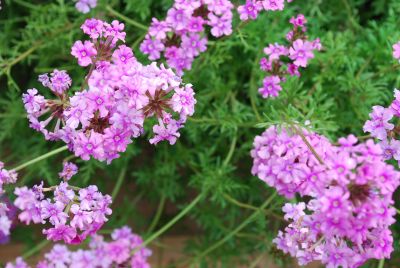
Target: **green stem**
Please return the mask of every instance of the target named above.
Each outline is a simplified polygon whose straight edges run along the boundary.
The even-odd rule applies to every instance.
[[[204,193],[199,195],[177,215],[160,229],[144,241],[142,245],[131,252],[133,254],[138,250],[141,248],[145,247],[151,243],[154,240],[164,233],[182,218],[191,210],[196,206],[203,197]]]
[[[34,247],[22,255],[23,260],[24,259],[28,258],[32,256],[41,250],[47,245],[51,242],[48,240],[44,240],[38,244]]]
[[[265,255],[265,253],[262,254],[258,257],[250,264],[249,268],[256,268],[257,266],[261,261],[264,257]]]
[[[260,208],[247,204],[243,203],[237,200],[229,195],[225,193],[223,195],[226,200],[235,205],[239,207],[246,208],[246,209],[258,211],[259,209]],[[264,211],[264,213],[268,214],[268,211]]]
[[[381,259],[379,262],[378,267],[379,268],[384,268],[385,259]]]
[[[33,159],[18,166],[13,169],[14,171],[18,171],[23,169],[27,167],[40,161],[50,157],[64,151],[68,149],[68,146],[63,146],[50,152]]]
[[[121,19],[134,26],[145,31],[149,30],[148,29],[148,27],[138,22],[127,17],[113,9],[111,6],[107,6],[106,9],[113,15],[120,18]]]
[[[256,70],[257,70],[256,66],[258,66],[258,62],[261,54],[261,51],[257,56],[253,64],[253,68],[251,73],[250,82],[250,87],[249,91],[250,96],[250,100],[252,108],[256,116],[256,118],[258,122],[262,122],[262,119],[257,107],[256,99],[257,97],[256,83],[255,80]]]
[[[258,210],[254,212],[244,221],[235,229],[232,231],[222,239],[217,242],[197,256],[196,259],[201,259],[222,245],[234,236],[254,220],[257,215],[262,211],[270,204],[277,194],[276,192],[270,196],[258,209]]]
[[[395,208],[398,215],[399,214],[400,216],[400,209]]]
[[[292,125],[292,127],[295,131],[301,138],[306,145],[315,157],[321,165],[325,165],[324,161],[322,159],[319,155],[315,150],[314,148],[309,142],[302,131],[298,129],[297,128],[295,125]]]
[[[233,156],[235,149],[237,141],[237,136],[236,134],[232,140],[228,154],[226,158],[223,163],[223,166],[227,166],[231,160]]]
[[[114,200],[118,194],[123,183],[126,173],[126,166],[124,166],[121,171],[118,178],[116,183],[112,192],[112,200]]]
[[[161,217],[162,212],[164,208],[166,200],[166,196],[163,194],[161,197],[156,213],[154,218],[147,232],[149,233],[153,232],[153,231],[157,225]]]

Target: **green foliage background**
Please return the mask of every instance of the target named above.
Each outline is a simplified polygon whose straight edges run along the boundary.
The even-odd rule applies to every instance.
[[[163,143],[153,147],[143,138],[136,140],[120,158],[108,166],[94,161],[85,162],[75,159],[82,172],[71,181],[80,186],[97,183],[103,192],[116,195],[114,212],[106,230],[128,224],[138,233],[146,237],[164,225],[181,209],[198,195],[202,194],[203,198],[186,217],[196,230],[195,238],[187,243],[184,260],[179,260],[170,267],[184,263],[206,267],[234,267],[239,263],[254,263],[261,254],[268,254],[276,263],[286,267],[293,267],[291,259],[276,252],[270,242],[283,226],[281,207],[285,200],[279,196],[275,198],[266,213],[259,213],[238,233],[231,232],[248,218],[275,191],[250,174],[252,161],[249,155],[254,137],[259,134],[270,124],[283,122],[288,119],[303,122],[308,119],[317,131],[333,140],[347,134],[363,135],[362,126],[374,104],[389,104],[395,87],[400,85],[399,64],[392,57],[392,45],[400,39],[400,0],[321,0],[305,1],[295,0],[282,12],[263,12],[257,20],[241,26],[236,14],[234,22],[234,34],[221,40],[212,40],[207,51],[195,60],[192,70],[184,75],[185,82],[194,84],[198,102],[194,118],[189,121],[175,147]],[[14,166],[59,147],[64,144],[45,142],[43,136],[28,127],[20,96],[27,88],[40,87],[36,77],[55,68],[68,70],[78,88],[87,70],[78,66],[69,52],[73,41],[84,38],[79,27],[87,17],[96,17],[106,20],[119,19],[126,24],[127,44],[135,49],[137,57],[143,62],[148,62],[137,49],[146,31],[136,27],[129,18],[148,26],[152,16],[164,18],[172,0],[99,0],[99,5],[90,14],[84,15],[77,12],[71,0],[3,0],[3,8],[0,12],[0,159],[9,166]],[[264,47],[273,42],[285,42],[285,35],[290,27],[287,19],[299,13],[304,14],[308,20],[308,33],[311,38],[320,37],[324,48],[303,72],[301,79],[292,78],[287,81],[279,98],[263,100],[257,92],[264,76],[257,66]],[[70,155],[66,152],[29,167],[21,172],[19,184],[34,184],[41,180],[53,185],[57,182],[62,160]],[[27,250],[44,238],[29,227],[17,226],[11,240],[25,243]],[[385,267],[399,267],[400,247],[399,241],[400,225],[394,224],[396,250],[390,261],[386,261]],[[163,209],[165,202],[178,209],[172,212]],[[139,204],[150,204],[151,210],[144,213]],[[191,232],[182,225],[171,232]],[[154,221],[157,207],[161,212],[159,221]],[[215,248],[214,244],[226,237],[226,242]],[[371,261],[364,267],[376,267],[377,261]],[[395,205],[400,206],[400,198],[397,192]],[[112,9],[125,16],[127,20],[112,12]]]

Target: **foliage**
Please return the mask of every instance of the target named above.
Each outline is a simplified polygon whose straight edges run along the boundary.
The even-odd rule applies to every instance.
[[[139,209],[138,201],[152,204],[155,212],[159,202],[165,199],[176,208],[175,214],[199,194],[204,197],[187,216],[199,235],[187,243],[185,258],[170,265],[175,268],[181,262],[202,267],[216,267],[217,263],[223,263],[223,267],[231,267],[239,262],[255,264],[260,254],[266,254],[285,267],[293,267],[288,257],[276,253],[270,241],[284,225],[281,210],[284,199],[276,196],[266,213],[258,213],[238,232],[231,234],[234,229],[249,218],[274,191],[250,173],[251,161],[249,153],[254,137],[262,132],[266,126],[288,120],[303,122],[310,120],[312,127],[332,140],[351,133],[362,137],[362,127],[373,105],[386,105],[391,101],[393,89],[400,84],[399,65],[392,57],[392,45],[400,39],[400,2],[396,0],[323,0],[312,1],[294,1],[282,12],[264,12],[254,21],[242,25],[235,16],[234,31],[232,36],[210,43],[207,51],[195,60],[192,70],[185,74],[184,79],[194,85],[197,100],[196,113],[188,122],[175,146],[164,144],[151,147],[143,137],[130,145],[128,151],[109,166],[97,162],[72,159],[81,167],[80,175],[75,179],[82,187],[94,182],[105,192],[111,194],[122,170],[127,169],[114,209],[113,219],[105,227],[110,230],[128,222],[136,233],[151,235],[147,230],[155,217]],[[145,57],[137,50],[145,32],[111,12],[109,8],[145,25],[149,25],[152,16],[162,18],[171,4],[171,0],[103,0],[86,16],[75,11],[72,1],[6,0],[0,16],[0,159],[11,167],[63,145],[46,142],[41,135],[28,127],[20,96],[27,88],[38,87],[37,76],[55,68],[68,70],[74,81],[81,81],[85,75],[70,54],[71,44],[82,36],[79,26],[87,17],[97,17],[105,20],[120,19],[126,24],[127,43],[135,48],[138,59],[146,63]],[[282,42],[289,27],[288,19],[300,12],[308,18],[308,34],[313,38],[320,37],[323,48],[299,78],[289,78],[277,99],[263,100],[257,91],[261,85],[263,75],[258,65],[264,46],[270,43]],[[60,163],[69,153],[64,153],[29,167],[21,173],[22,183],[33,184],[41,180],[55,181],[62,167]],[[25,232],[27,228],[16,227],[12,239],[26,242],[26,249],[39,242],[37,235]],[[398,223],[395,228],[395,252],[387,265],[397,265],[400,257],[400,228]],[[163,210],[159,222],[154,223],[157,230],[171,219],[171,214]],[[229,239],[214,249],[213,245],[228,235]],[[372,261],[364,267],[375,267],[377,262]],[[397,193],[395,205],[400,206],[400,199]]]

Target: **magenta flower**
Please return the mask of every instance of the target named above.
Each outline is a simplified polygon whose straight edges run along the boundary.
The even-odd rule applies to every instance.
[[[92,18],[94,19],[87,19],[81,27],[82,31],[93,39],[98,39],[96,38],[102,37],[104,29],[104,23],[100,20],[96,19]]]
[[[109,39],[111,39],[112,44],[114,44],[119,40],[125,42],[125,38],[126,34],[123,30],[124,30],[124,24],[116,20],[113,20],[111,24],[105,23],[104,24],[104,36]]]
[[[73,46],[70,53],[78,59],[78,64],[81,66],[85,67],[93,63],[93,61],[92,57],[96,56],[97,52],[95,48],[93,43],[89,41],[85,41],[83,44],[82,41],[76,41]]]
[[[141,44],[140,49],[143,53],[149,55],[149,59],[152,60],[156,60],[160,58],[161,52],[165,48],[163,43],[160,41],[159,40],[150,38],[150,36],[146,36],[145,41]]]
[[[191,35],[186,35],[182,36],[182,48],[185,50],[189,57],[193,57],[193,58],[197,56],[202,52],[206,51],[207,49],[206,45],[207,43],[207,39],[205,38],[201,38],[201,36],[197,34],[189,34]]]
[[[244,21],[245,20],[251,19],[255,20],[257,17],[261,6],[255,1],[253,0],[246,0],[246,1],[245,5],[242,5],[238,7],[238,12],[240,15],[240,19]]]
[[[179,129],[175,121],[172,121],[166,128],[164,124],[158,125],[153,126],[153,131],[155,134],[154,138],[150,139],[150,143],[152,144],[156,144],[162,141],[168,141],[171,145],[175,144],[175,143],[177,139],[180,135],[178,131]]]
[[[63,225],[66,223],[68,215],[62,211],[65,209],[65,204],[61,202],[58,202],[52,203],[48,200],[43,200],[41,203],[41,214],[42,220],[43,220],[49,219],[49,222],[54,225]]]
[[[398,60],[400,61],[400,42],[399,42],[393,45],[393,57]]]
[[[286,56],[288,53],[288,49],[284,46],[283,46],[276,43],[274,44],[270,44],[269,47],[264,48],[264,53],[269,56],[270,61],[277,60],[281,57],[279,56]]]
[[[363,128],[364,132],[370,132],[372,136],[377,138],[381,140],[385,140],[387,136],[387,131],[393,130],[394,126],[394,125],[388,122],[392,119],[393,115],[392,111],[381,106],[373,106],[373,111],[369,115],[371,119],[371,120],[366,121],[366,122]]]
[[[284,8],[284,0],[263,0],[262,3],[265,10],[272,10],[270,11],[283,10]]]
[[[78,170],[78,168],[74,163],[68,162],[64,162],[63,168],[62,172],[59,173],[59,177],[66,181],[70,180],[73,176],[77,174]]]
[[[292,46],[289,50],[289,55],[290,59],[294,60],[294,64],[297,66],[306,67],[308,63],[308,60],[314,58],[314,56],[313,52],[314,46],[311,42],[299,39],[294,42]]]
[[[47,240],[58,241],[63,240],[66,244],[71,243],[72,240],[76,237],[77,233],[75,228],[69,226],[63,225],[58,225],[54,227],[49,229],[44,229],[43,232],[47,237]]]
[[[87,13],[91,10],[89,9],[95,8],[97,4],[97,0],[78,0],[76,4],[75,5],[76,9],[82,13],[86,14]]]
[[[259,93],[265,98],[271,97],[272,98],[277,97],[282,88],[280,84],[281,80],[279,77],[280,76],[268,76],[264,78],[263,83],[263,87],[259,89]]]

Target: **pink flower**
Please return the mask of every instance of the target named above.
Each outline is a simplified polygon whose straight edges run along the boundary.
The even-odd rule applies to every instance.
[[[289,50],[289,55],[290,59],[294,60],[294,64],[297,66],[306,67],[308,63],[308,60],[314,58],[313,49],[314,47],[312,43],[308,41],[304,41],[300,39],[299,39],[294,42],[292,47]]]
[[[72,227],[64,225],[58,225],[54,227],[49,229],[45,229],[43,230],[43,234],[47,235],[47,240],[58,241],[62,240],[67,244],[71,243],[76,236],[77,234],[76,229]]]
[[[171,145],[175,144],[175,143],[177,139],[180,135],[178,131],[179,129],[176,122],[174,121],[173,121],[165,127],[163,124],[159,125],[155,125],[153,128],[153,131],[155,134],[154,138],[150,139],[150,143],[152,144],[156,144],[164,140],[168,141]]]
[[[76,41],[73,46],[70,53],[78,59],[78,64],[81,66],[85,67],[93,63],[92,57],[97,55],[97,52],[95,48],[93,43],[89,41],[85,41],[83,44],[82,41]]]
[[[109,39],[110,37],[112,41],[112,44],[114,44],[119,40],[125,42],[125,38],[126,34],[123,30],[124,30],[124,24],[116,20],[113,20],[111,24],[105,23],[104,24],[104,28],[105,28],[104,32],[104,36]]]
[[[237,10],[240,15],[240,19],[243,20],[253,19],[254,20],[256,19],[261,6],[255,1],[253,0],[246,0],[246,1],[245,5],[243,5],[239,6]]]
[[[272,62],[273,60],[277,60],[281,57],[279,56],[286,56],[288,53],[288,49],[284,46],[283,46],[276,43],[274,44],[270,44],[269,47],[264,48],[264,53],[268,55],[269,55],[269,58]]]
[[[81,28],[85,34],[89,35],[92,39],[96,39],[102,36],[104,28],[104,23],[100,20],[96,19],[92,18],[94,19],[87,19],[83,25],[82,24]]]
[[[280,76],[267,76],[266,78],[265,76],[263,83],[263,87],[259,89],[259,93],[263,96],[263,98],[273,97],[271,98],[277,97],[282,88],[280,84],[281,80],[279,77]]]
[[[64,164],[62,172],[59,173],[59,177],[65,180],[66,181],[70,180],[78,171],[78,167],[73,163],[69,162],[64,162]]]
[[[400,42],[399,42],[393,45],[393,57],[398,60],[400,61]]]
[[[78,1],[75,5],[76,9],[82,13],[86,14],[87,13],[89,12],[91,8],[95,8],[97,4],[97,0],[78,0]]]
[[[392,119],[393,115],[392,111],[381,106],[373,106],[373,111],[369,115],[371,119],[371,120],[366,121],[366,122],[363,128],[364,132],[370,132],[372,136],[382,140],[386,139],[388,130],[392,130],[394,127],[394,125],[388,122]]]

